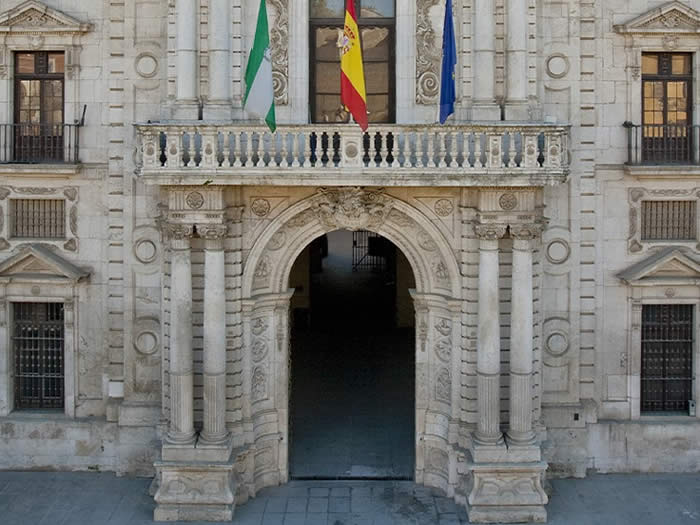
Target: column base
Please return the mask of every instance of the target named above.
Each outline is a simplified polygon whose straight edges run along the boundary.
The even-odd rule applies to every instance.
[[[483,103],[475,102],[471,109],[472,113],[472,120],[477,121],[501,121],[501,109],[499,105],[491,103]]]
[[[178,120],[199,120],[199,103],[196,101],[177,101],[172,107],[172,118]]]
[[[541,461],[540,446],[483,446],[475,445],[472,452],[472,461],[467,464],[468,480],[466,494],[468,515],[471,522],[488,523],[546,522],[547,514],[545,506],[549,500],[542,486],[548,463]]]
[[[516,102],[512,103],[506,103],[504,110],[504,119],[507,121],[530,121],[531,118],[530,113],[530,108],[527,102]]]
[[[230,439],[225,444],[216,446],[195,446],[185,447],[164,443],[162,451],[163,460],[154,463],[159,486],[154,498],[156,505],[154,512],[154,521],[231,521],[235,506],[234,456]]]

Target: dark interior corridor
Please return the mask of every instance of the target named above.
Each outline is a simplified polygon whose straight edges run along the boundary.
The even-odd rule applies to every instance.
[[[412,479],[414,470],[414,335],[412,306],[408,291],[413,285],[413,277],[407,262],[396,248],[382,237],[371,242],[370,253],[381,253],[379,257],[364,256],[356,248],[353,266],[353,241],[366,243],[367,239],[348,231],[337,231],[312,243],[297,260],[289,283],[297,289],[292,303],[293,327],[292,331],[290,413],[290,477],[295,478],[340,479]]]

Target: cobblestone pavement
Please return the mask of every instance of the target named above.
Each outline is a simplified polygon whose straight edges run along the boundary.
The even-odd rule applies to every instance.
[[[346,482],[296,481],[284,486],[262,490],[256,498],[236,509],[234,522],[243,525],[291,524],[308,525],[450,524],[467,523],[466,512],[436,491],[417,486],[410,482]],[[148,491],[150,480],[139,478],[117,478],[114,474],[102,473],[0,472],[0,525],[28,524],[77,525],[110,524],[138,525],[152,522],[154,502]],[[607,525],[696,524],[700,522],[700,474],[680,474],[676,475],[594,475],[582,480],[553,480],[551,502],[548,507],[550,525]]]

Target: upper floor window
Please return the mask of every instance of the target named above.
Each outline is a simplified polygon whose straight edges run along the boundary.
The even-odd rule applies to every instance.
[[[697,222],[696,213],[696,201],[684,200],[670,200],[654,201],[642,201],[641,234],[641,241],[693,241],[697,238],[696,227]]]
[[[65,239],[65,201],[61,199],[10,199],[9,217],[10,221],[10,237],[15,238]]]
[[[369,123],[386,123],[395,121],[394,97],[395,51],[395,0],[355,0],[362,47]],[[343,32],[345,0],[311,0],[309,13],[310,25],[310,98],[311,118],[313,122],[348,122],[349,116],[340,103],[340,52],[338,41]]]
[[[21,162],[62,161],[64,156],[64,52],[19,52],[15,54],[14,119],[13,133],[14,161]]]
[[[693,161],[692,99],[692,56],[688,53],[643,53],[642,58],[642,129],[642,158],[643,162],[662,163],[684,163]]]

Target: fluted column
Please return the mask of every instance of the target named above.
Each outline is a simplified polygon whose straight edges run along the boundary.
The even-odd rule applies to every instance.
[[[214,444],[223,443],[228,435],[225,419],[226,344],[225,266],[223,240],[226,233],[226,225],[198,225],[198,234],[205,239],[204,288],[204,339],[203,362],[204,382],[203,427],[200,439],[204,442]]]
[[[532,385],[533,363],[533,287],[532,264],[532,240],[540,233],[537,225],[519,225],[509,228],[513,240],[510,350],[510,393],[508,437],[510,442],[517,444],[533,444],[535,437],[532,427]]]
[[[192,293],[190,240],[193,233],[193,225],[169,224],[167,228],[170,237],[172,256],[171,254],[170,341],[170,425],[167,437],[168,442],[178,444],[188,444],[194,442],[193,411],[193,364],[192,341]]]
[[[177,14],[176,23],[176,48],[177,66],[176,97],[178,103],[191,104],[196,104],[198,95],[197,46],[197,32],[198,20],[196,6],[196,0],[177,0],[176,7]]]
[[[495,2],[491,0],[476,0],[474,10],[474,50],[473,83],[474,88],[473,97],[474,101],[473,114],[474,120],[500,120],[500,109],[495,102],[495,17],[494,8]]]
[[[499,308],[499,239],[505,235],[506,225],[487,224],[475,226],[476,235],[480,239],[479,254],[478,319],[477,346],[477,377],[478,423],[475,439],[478,443],[495,445],[504,442],[500,428],[500,331]]]
[[[527,36],[528,32],[528,3],[522,0],[507,0],[507,18],[506,41],[507,52],[506,87],[506,120],[524,120],[528,119],[527,104],[528,74],[527,54],[528,40]]]
[[[207,104],[205,108],[205,119],[230,119],[232,110],[231,91],[231,0],[210,0],[209,16],[208,57],[208,78],[209,94]]]

